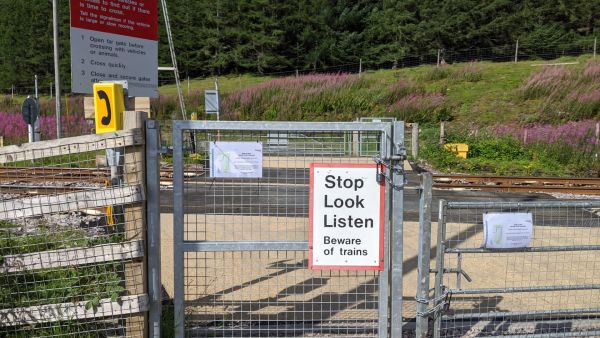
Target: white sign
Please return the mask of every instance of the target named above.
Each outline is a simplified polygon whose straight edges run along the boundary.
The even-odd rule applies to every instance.
[[[158,13],[157,0],[108,1],[90,0],[70,0],[71,24],[70,36],[71,50],[71,72],[72,80],[71,87],[73,92],[91,94],[93,84],[102,81],[110,81],[125,80],[128,84],[128,96],[153,97],[158,97]]]
[[[211,142],[209,147],[210,165],[210,177],[233,178],[262,178],[263,147],[261,142]]]
[[[312,163],[310,167],[309,240],[309,269],[365,270],[383,270],[384,186],[377,182],[377,164],[332,164]]]
[[[502,249],[511,248],[521,248],[529,246],[531,240],[533,235],[533,222],[531,213],[486,213],[483,215],[484,231],[484,242],[483,247],[488,248]]]
[[[219,94],[217,90],[205,90],[205,112],[208,114],[218,114],[219,112]]]

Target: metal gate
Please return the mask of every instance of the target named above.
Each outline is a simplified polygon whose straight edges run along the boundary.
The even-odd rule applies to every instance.
[[[402,267],[402,189],[404,178],[399,161],[402,157],[403,123],[325,123],[177,121],[173,124],[174,199],[174,296],[175,330],[177,336],[228,336],[353,336],[401,337]],[[308,191],[310,163],[374,163],[385,164],[386,192],[385,205],[384,268],[382,272],[315,270],[308,270]],[[212,178],[208,176],[210,143],[215,141],[260,142],[263,148],[263,178]],[[375,137],[363,137],[361,147],[347,146],[353,132]]]
[[[576,201],[554,200],[523,202],[456,202],[441,200],[436,244],[435,289],[433,297],[422,301],[431,304],[430,310],[421,312],[421,316],[432,315],[434,337],[491,337],[495,336],[526,337],[579,337],[600,335],[600,282],[600,260],[597,253],[600,248],[600,201]],[[519,213],[531,214],[533,222],[533,233],[529,246],[498,249],[484,248],[483,218],[486,213],[514,214]],[[429,260],[427,256],[421,261],[423,271],[429,271]],[[428,325],[424,324],[419,337],[424,337]],[[428,288],[425,284],[419,286],[423,296]],[[428,239],[430,230],[424,229]],[[495,231],[487,236],[494,236],[498,236]]]

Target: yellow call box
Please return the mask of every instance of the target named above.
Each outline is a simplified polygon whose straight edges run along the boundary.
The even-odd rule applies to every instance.
[[[123,129],[123,113],[125,109],[124,104],[123,88],[121,84],[117,83],[95,83],[93,86],[96,134],[111,132]]]

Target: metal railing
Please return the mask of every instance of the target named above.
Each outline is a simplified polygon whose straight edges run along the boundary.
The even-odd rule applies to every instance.
[[[419,252],[419,273],[417,299],[417,337],[426,337],[432,329],[433,337],[462,337],[466,335],[526,337],[568,337],[597,336],[600,332],[599,281],[600,273],[597,268],[600,263],[597,253],[600,248],[600,217],[597,212],[600,201],[542,200],[531,202],[509,202],[505,201],[469,202],[440,201],[437,234],[432,229],[430,220],[426,219],[428,204],[423,202],[429,198],[422,194]],[[530,213],[533,221],[533,233],[529,245],[498,249],[484,247],[484,217],[485,213]],[[435,237],[435,268],[430,268],[431,236]],[[436,275],[431,289],[428,272]],[[424,177],[423,187],[430,186],[431,178]]]

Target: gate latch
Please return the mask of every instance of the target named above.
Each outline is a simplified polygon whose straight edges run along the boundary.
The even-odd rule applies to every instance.
[[[406,150],[402,144],[398,144],[395,148],[396,153],[390,156],[383,158],[375,157],[374,160],[377,164],[377,176],[376,178],[378,183],[382,184],[386,181],[395,189],[402,189],[406,183],[406,176],[404,170],[403,163],[406,159]],[[392,176],[399,179],[395,180],[386,176],[385,168],[389,168]]]

